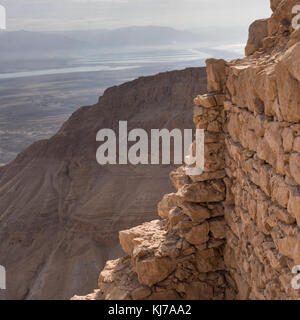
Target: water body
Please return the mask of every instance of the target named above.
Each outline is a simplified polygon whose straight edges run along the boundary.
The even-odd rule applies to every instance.
[[[130,50],[119,51],[115,50],[111,52],[101,51],[92,53],[88,52],[82,55],[70,57],[61,67],[54,68],[50,68],[45,65],[45,68],[41,67],[34,70],[25,68],[21,71],[0,73],[0,80],[21,78],[39,76],[58,75],[74,73],[95,72],[102,72],[100,71],[110,72],[134,69],[152,66],[161,66],[161,71],[181,69],[188,67],[203,66],[205,59],[215,56],[217,59],[221,54],[227,59],[231,59],[243,56],[244,44],[227,44],[223,45],[205,44],[199,44],[199,46],[196,45],[195,48],[183,48],[179,49],[169,48],[160,49],[156,48],[149,49],[133,48]]]
[[[65,68],[53,69],[38,70],[34,71],[28,71],[12,73],[8,73],[0,74],[0,79],[10,79],[28,77],[38,76],[53,75],[83,72],[87,72],[108,71],[115,71],[131,69],[137,68],[140,66],[124,66],[114,67],[106,66],[100,65],[102,66],[82,66]]]
[[[197,50],[159,50],[157,51],[133,52],[119,53],[121,52],[101,53],[92,55],[88,53],[86,56],[72,57],[69,60],[64,66],[52,69],[48,68],[36,70],[26,70],[18,72],[14,72],[0,73],[0,79],[11,79],[28,77],[65,74],[72,73],[95,72],[106,71],[110,72],[140,68],[145,66],[158,65],[163,66],[161,71],[165,71],[166,66],[170,66],[170,70],[175,67],[180,68],[184,63],[185,67],[192,67],[198,61],[202,63],[205,59],[210,57],[211,55]]]

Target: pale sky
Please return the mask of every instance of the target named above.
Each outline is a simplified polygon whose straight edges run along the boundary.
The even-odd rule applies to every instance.
[[[271,16],[270,4],[270,0],[253,0],[249,1],[241,0],[0,0],[0,4],[6,7],[7,15],[7,27],[8,31],[18,30],[22,29],[39,31],[48,30],[68,30],[91,29],[110,29],[129,26],[167,26],[179,29],[192,29],[215,26],[219,27],[234,26],[247,26],[253,21],[260,18],[265,18]]]

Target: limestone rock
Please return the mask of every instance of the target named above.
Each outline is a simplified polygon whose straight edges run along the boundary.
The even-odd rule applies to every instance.
[[[161,258],[152,257],[150,258],[143,259],[137,262],[135,266],[135,270],[138,276],[140,283],[146,285],[150,287],[166,278],[176,269],[176,265],[174,261],[167,257]]]
[[[147,298],[151,295],[152,292],[150,288],[149,287],[141,286],[139,287],[133,291],[132,291],[131,295],[133,300],[143,300]]]
[[[282,0],[271,0],[271,8],[273,12],[276,10],[279,5],[281,1]]]
[[[214,94],[204,94],[206,95],[201,95],[197,96],[194,100],[195,105],[198,106],[206,108],[210,108],[218,106],[217,105],[217,104]]]
[[[207,283],[198,281],[199,282],[194,282],[190,285],[188,287],[186,291],[186,299],[189,300],[210,300],[213,295],[213,287],[208,284]]]
[[[199,204],[187,202],[188,201],[183,201],[180,205],[180,206],[185,214],[191,218],[193,222],[200,223],[206,220],[210,217],[210,210],[206,207]]]
[[[248,56],[252,54],[262,47],[263,43],[263,39],[268,36],[268,19],[262,19],[256,21],[252,23],[249,29],[249,35],[247,45],[245,51],[246,56]]]
[[[291,190],[291,191],[288,204],[288,211],[292,216],[296,218],[298,226],[300,227],[300,190],[299,188],[295,188]]]
[[[70,300],[79,300],[83,301],[96,300],[103,300],[103,295],[100,290],[94,290],[94,292],[85,296],[76,296],[78,295],[73,296]]]
[[[226,78],[226,70],[227,64],[225,60],[207,59],[209,60],[206,60],[207,69],[208,87],[208,92],[213,92],[217,91],[218,92],[223,92],[224,88],[225,88]]]
[[[208,232],[209,234],[209,226],[208,222],[205,222],[200,225],[194,227],[186,234],[185,235],[185,239],[190,243],[194,245],[199,245],[204,243],[208,241],[209,239]]]
[[[226,226],[225,221],[226,220],[218,218],[220,219],[214,219],[209,221],[209,229],[212,234],[214,238],[219,239],[224,239],[226,235]]]
[[[296,137],[293,144],[293,151],[300,153],[300,137]],[[292,140],[293,142],[293,139]]]
[[[225,170],[222,169],[217,171],[211,172],[204,172],[200,175],[196,175],[190,176],[190,179],[194,182],[201,182],[209,180],[214,180],[221,179],[225,178],[226,174]]]
[[[300,55],[299,53],[300,47],[298,42],[297,44],[290,48],[281,58],[279,62],[276,67],[276,71],[278,92],[280,107],[281,112],[284,119],[291,122],[300,122],[300,82],[299,78],[300,76],[299,71]]]
[[[168,217],[169,213],[170,210],[179,205],[180,201],[180,199],[177,194],[173,193],[172,193],[164,196],[162,200],[158,203],[158,213],[160,217],[165,219],[166,218]]]
[[[272,8],[274,12],[269,21],[268,26],[268,32],[269,36],[278,36],[278,37],[280,41],[280,36],[281,36],[285,33],[289,33],[292,20],[294,16],[293,12],[292,14],[292,9],[295,5],[299,4],[297,0],[283,0],[279,2],[274,0],[271,4]]]
[[[186,174],[185,169],[184,167],[181,167],[175,170],[170,173],[170,178],[172,183],[177,190],[178,190],[184,185],[188,183],[189,183],[189,178]]]
[[[179,223],[185,220],[185,217],[187,217],[179,207],[175,207],[169,212],[168,221],[169,219],[171,229],[175,230],[174,229],[174,226],[175,228],[178,224]]]
[[[101,273],[99,277],[99,285],[100,291],[104,296],[106,300],[131,300],[130,292],[136,290],[140,285],[134,272],[132,272],[129,258],[122,258],[114,261],[108,261],[104,269]]]
[[[279,252],[283,255],[288,257],[294,261],[295,265],[299,265],[300,263],[300,245],[299,236],[288,236],[286,237],[281,239],[277,241]]]
[[[208,250],[201,251],[197,253],[197,258],[196,260],[197,264],[197,268],[199,272],[211,272],[221,270],[225,269],[224,268],[224,262],[222,256],[219,251],[219,249],[206,249]]]
[[[299,42],[297,43],[286,51],[286,53],[282,56],[281,61],[287,68],[292,77],[293,77],[299,81],[300,81],[300,44]]]
[[[205,202],[216,202],[221,201],[225,199],[225,190],[224,183],[219,180],[214,181],[210,182],[206,182],[194,183],[187,185],[183,186],[177,193],[178,197],[186,201],[198,203]]]
[[[290,158],[290,164],[289,162],[291,174],[297,183],[300,184],[300,153],[293,153]]]
[[[282,132],[283,146],[285,152],[291,152],[293,148],[294,134],[292,129],[288,128],[284,128]]]

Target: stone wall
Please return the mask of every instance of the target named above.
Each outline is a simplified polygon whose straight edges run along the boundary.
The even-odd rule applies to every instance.
[[[297,32],[291,27],[292,8],[298,1],[270,1],[273,12],[272,18],[254,23],[251,27],[246,52],[247,58],[230,61],[207,59],[208,94],[195,98],[194,121],[196,128],[205,130],[205,170],[201,176],[187,176],[183,166],[169,175],[178,192],[166,195],[158,205],[158,212],[162,220],[153,221],[120,233],[120,242],[128,257],[108,262],[99,279],[99,289],[95,293],[80,299],[300,299],[300,292],[291,288],[292,268],[300,263],[300,65],[300,28]]]
[[[226,114],[225,142],[226,146],[225,158],[226,164],[225,169],[231,185],[231,199],[224,207],[227,227],[224,261],[237,285],[240,299],[300,299],[299,292],[293,289],[291,283],[293,266],[300,264],[300,118],[300,54],[299,31],[294,31],[290,25],[292,8],[296,1],[278,1],[278,7],[274,7],[275,13],[268,21],[268,36],[262,40],[263,47],[247,58],[229,63],[222,63],[226,74],[226,80],[211,89],[225,91],[224,109]],[[285,17],[278,26],[276,16]],[[216,73],[219,68],[219,63],[211,67]]]
[[[162,220],[156,220],[125,231],[121,231],[119,236],[122,247],[128,256],[114,261],[109,261],[100,275],[99,282],[99,291],[83,299],[149,299],[153,300],[176,299],[208,300],[217,299],[235,299],[237,287],[234,280],[226,269],[224,258],[226,227],[223,202],[227,203],[226,185],[228,181],[225,170],[225,137],[223,128],[225,123],[224,110],[224,94],[210,94],[199,96],[195,99],[194,121],[196,128],[205,130],[205,164],[204,173],[199,176],[186,176],[185,168],[181,167],[170,174],[170,178],[177,192],[165,195],[158,205],[158,213]]]
[[[225,227],[224,212],[222,203],[226,197],[224,161],[224,136],[222,128],[224,124],[223,105],[224,95],[214,95],[200,96],[195,99],[196,104],[204,104],[205,107],[195,107],[194,123],[199,129],[205,129],[205,159],[205,172],[200,176],[187,176],[183,166],[170,174],[171,181],[178,192],[165,195],[158,205],[158,213],[162,220],[153,221],[132,229],[120,232],[120,243],[129,257],[108,263],[107,268],[100,274],[99,286],[106,299],[195,299],[231,299],[235,297],[235,287],[230,286],[234,282],[229,273],[225,271],[224,257],[225,239]],[[128,284],[128,274],[130,279]]]

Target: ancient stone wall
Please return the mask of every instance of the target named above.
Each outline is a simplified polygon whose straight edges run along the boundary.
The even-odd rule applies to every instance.
[[[234,279],[226,269],[224,258],[226,227],[223,204],[227,197],[226,188],[228,181],[225,170],[224,111],[224,94],[211,94],[196,97],[195,101],[194,120],[197,129],[205,129],[205,163],[204,174],[197,176],[188,176],[183,166],[170,174],[170,178],[177,192],[165,195],[158,205],[158,213],[162,220],[156,220],[128,230],[120,232],[120,243],[128,256],[114,261],[109,261],[100,275],[99,282],[99,290],[93,295],[85,297],[85,299],[97,298],[112,299],[149,299],[153,300],[170,299],[190,299],[195,300],[232,299],[236,297],[236,287]]]
[[[264,39],[263,44],[271,38],[279,44],[275,47],[265,48],[246,59],[223,65],[227,73],[226,81],[221,84],[223,90],[226,94],[224,108],[226,115],[225,141],[226,145],[226,172],[231,184],[232,200],[225,205],[225,218],[228,229],[226,235],[227,244],[224,257],[226,266],[235,280],[237,285],[240,299],[299,299],[299,292],[293,289],[291,283],[293,266],[300,264],[300,218],[300,123],[300,75],[299,71],[300,53],[299,32],[292,30],[288,19],[281,25],[277,34],[272,36],[272,27],[274,16],[269,21],[269,37]],[[281,7],[291,13],[291,1],[281,1]]]
[[[291,24],[293,18],[292,7],[299,2],[291,0],[271,1],[273,13],[271,18],[254,23],[251,27],[246,52],[247,57],[229,62],[212,59],[207,60],[208,93],[195,98],[194,121],[196,128],[205,130],[205,170],[201,176],[187,176],[184,166],[171,173],[170,177],[178,192],[164,196],[158,207],[158,212],[162,220],[153,221],[120,233],[120,242],[128,257],[108,262],[99,279],[100,290],[84,299],[287,299],[300,299],[300,293],[291,286],[293,266],[300,265],[300,64],[300,29],[294,30]]]

